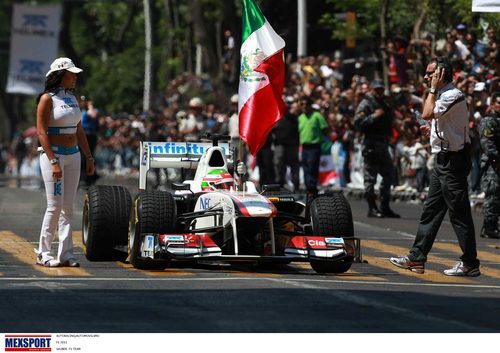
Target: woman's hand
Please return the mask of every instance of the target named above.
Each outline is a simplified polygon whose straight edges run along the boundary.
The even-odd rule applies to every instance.
[[[62,177],[62,171],[60,166],[59,163],[55,163],[57,164],[52,165],[52,174],[55,181],[59,181]]]
[[[95,173],[95,169],[94,160],[93,158],[87,158],[86,165],[86,174],[89,176],[94,174]]]

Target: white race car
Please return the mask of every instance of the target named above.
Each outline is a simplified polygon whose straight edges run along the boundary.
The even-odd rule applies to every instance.
[[[317,273],[342,273],[348,271],[353,262],[361,261],[360,240],[354,237],[352,216],[349,204],[341,193],[333,193],[317,197],[310,202],[301,202],[296,195],[272,186],[263,187],[263,192],[259,193],[252,182],[235,181],[229,172],[232,168],[232,154],[228,143],[218,143],[228,136],[212,135],[212,143],[142,142],[139,187],[140,191],[133,201],[126,187],[101,185],[90,187],[85,197],[83,213],[83,240],[85,256],[92,261],[103,261],[117,259],[117,250],[128,255],[127,259],[137,269],[163,269],[169,266],[173,261],[221,261],[234,262],[241,261],[287,263],[294,261],[308,262]],[[152,168],[172,168],[196,169],[194,179],[172,184],[172,192],[147,190],[147,171]]]

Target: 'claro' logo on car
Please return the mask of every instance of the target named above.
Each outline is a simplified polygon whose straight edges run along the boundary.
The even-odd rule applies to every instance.
[[[320,240],[308,240],[308,244],[311,246],[326,246],[325,242]]]

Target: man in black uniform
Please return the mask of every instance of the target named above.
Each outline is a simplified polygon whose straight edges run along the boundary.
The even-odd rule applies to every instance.
[[[384,85],[380,80],[376,80],[371,83],[372,88],[371,93],[366,95],[358,106],[355,117],[355,125],[364,135],[363,151],[365,196],[369,205],[368,217],[380,217],[401,218],[398,214],[394,213],[389,206],[391,191],[392,178],[394,174],[394,165],[389,150],[389,141],[394,115],[393,111],[389,105],[384,101]],[[382,181],[380,187],[381,208],[379,210],[376,203],[376,197],[374,188],[378,174],[382,175]]]
[[[390,262],[394,265],[420,274],[424,273],[427,256],[432,247],[441,224],[447,211],[463,254],[453,268],[444,270],[444,274],[450,276],[464,276],[475,277],[480,275],[480,265],[477,255],[474,227],[468,194],[467,176],[470,170],[470,160],[468,148],[470,141],[468,130],[469,126],[469,114],[467,104],[463,93],[452,85],[453,75],[451,66],[446,58],[432,58],[426,69],[424,79],[430,87],[429,93],[424,104],[422,118],[431,123],[422,126],[422,133],[430,134],[431,150],[436,156],[436,162],[431,174],[428,194],[421,217],[415,240],[408,256],[391,257]]]
[[[490,105],[490,114],[485,117],[481,120],[480,127],[481,145],[483,153],[481,160],[481,170],[482,176],[481,183],[481,187],[485,194],[485,198],[483,207],[484,219],[483,226],[481,232],[481,237],[493,238],[500,239],[500,231],[498,228],[498,220],[500,212],[500,92],[495,92],[492,97]]]
[[[299,146],[298,117],[299,110],[298,103],[294,102],[289,105],[289,106],[287,111],[283,118],[279,120],[272,131],[274,147],[274,165],[276,180],[282,187],[287,184],[286,175],[287,171],[287,167],[290,167],[291,178],[294,188],[294,192],[298,192],[300,184],[299,174],[300,168],[300,164],[298,156]]]

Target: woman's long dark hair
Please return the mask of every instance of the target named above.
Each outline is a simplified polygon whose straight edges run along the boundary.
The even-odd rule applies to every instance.
[[[36,101],[37,106],[43,94],[54,91],[60,87],[62,79],[66,71],[67,70],[57,70],[59,71],[52,72],[47,78],[45,82],[45,87],[43,92],[39,94],[36,100]]]

